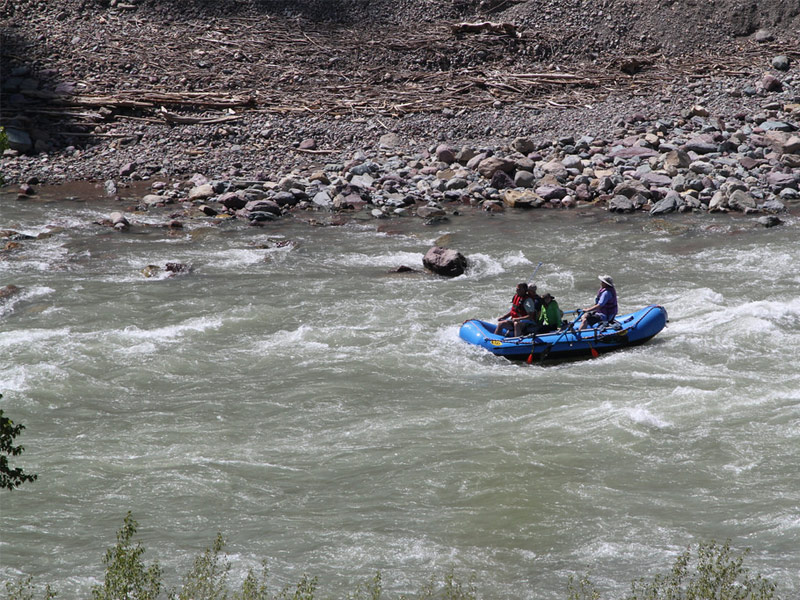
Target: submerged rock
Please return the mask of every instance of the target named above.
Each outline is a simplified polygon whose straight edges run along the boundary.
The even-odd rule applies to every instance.
[[[21,290],[17,285],[10,284],[0,288],[0,299],[4,299],[9,298],[19,293]]]
[[[166,271],[173,274],[178,274],[187,273],[191,272],[191,265],[183,263],[171,263],[166,263],[165,268]]]
[[[766,215],[768,216],[763,216],[758,219],[758,223],[764,227],[769,228],[774,227],[783,223],[783,221],[774,215]]]

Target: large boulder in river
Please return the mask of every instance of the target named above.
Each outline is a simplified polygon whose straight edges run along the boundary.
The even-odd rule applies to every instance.
[[[428,250],[423,259],[423,266],[433,272],[437,274],[449,277],[454,277],[463,274],[467,266],[467,259],[458,251],[437,246],[434,246]]]

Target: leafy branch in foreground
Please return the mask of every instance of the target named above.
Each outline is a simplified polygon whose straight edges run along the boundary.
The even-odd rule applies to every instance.
[[[5,583],[6,597],[10,600],[34,600],[35,596],[35,590],[32,581],[32,576],[27,576],[16,582],[8,581]],[[58,594],[53,591],[49,585],[45,585],[42,598],[44,600],[53,600]]]
[[[233,566],[224,552],[225,544],[222,534],[218,534],[213,544],[197,557],[179,588],[166,593],[162,580],[162,571],[157,562],[148,567],[141,558],[145,551],[140,543],[132,541],[138,526],[129,511],[117,536],[117,544],[106,552],[104,559],[106,570],[103,584],[92,587],[92,600],[155,600],[166,596],[170,600],[313,600],[318,597],[317,578],[306,575],[294,586],[287,585],[277,592],[271,592],[267,584],[267,568],[263,562],[260,574],[251,569],[238,590],[228,579]],[[774,600],[777,586],[760,575],[752,576],[743,563],[749,551],[738,554],[731,549],[729,541],[722,545],[713,542],[699,545],[694,556],[690,549],[678,556],[670,572],[656,576],[651,580],[642,579],[633,582],[630,594],[623,600]],[[458,581],[453,573],[445,574],[443,583],[434,576],[414,594],[390,597],[401,600],[475,600],[479,597],[473,576],[466,584]],[[355,592],[346,595],[347,600],[388,600],[389,595],[384,595],[382,576],[378,572],[372,579],[357,586]],[[567,600],[600,600],[601,596],[588,578],[571,576],[567,586]],[[34,590],[29,577],[16,584],[6,583],[7,600],[34,600]],[[47,585],[43,600],[52,600],[56,594]]]
[[[0,489],[4,489],[13,490],[25,482],[31,482],[36,480],[39,475],[33,474],[26,474],[21,467],[13,468],[9,467],[8,456],[18,456],[24,451],[24,447],[21,445],[14,446],[14,440],[26,427],[21,424],[15,425],[13,421],[9,418],[4,416],[2,408],[0,410]],[[2,399],[2,394],[0,394],[0,399]]]
[[[633,582],[630,593],[624,600],[772,600],[775,596],[776,585],[759,575],[753,576],[743,565],[749,549],[737,555],[731,548],[729,540],[721,545],[714,542],[699,545],[693,558],[691,548],[679,555],[669,573],[656,575],[652,580],[641,579]],[[568,600],[600,600],[601,596],[586,576],[577,581],[571,576],[568,586]]]
[[[699,545],[694,561],[690,550],[685,551],[676,560],[670,573],[656,576],[652,581],[641,580],[632,584],[632,592],[625,600],[769,600],[773,598],[777,586],[760,575],[753,576],[743,565],[747,550],[740,554],[733,554],[729,540],[722,545],[713,542]]]
[[[107,567],[103,584],[92,586],[92,600],[155,600],[162,589],[162,571],[157,561],[147,568],[141,558],[145,550],[139,542],[132,543],[133,537],[137,530],[138,525],[129,511],[125,517],[123,527],[117,533],[117,544],[106,552],[103,562]]]

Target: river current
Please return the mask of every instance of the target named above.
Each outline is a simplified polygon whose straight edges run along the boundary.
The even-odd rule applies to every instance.
[[[85,598],[103,575],[102,559],[129,509],[138,523],[146,561],[158,559],[173,587],[220,531],[227,541],[236,579],[266,559],[276,585],[297,582],[304,572],[318,577],[322,597],[342,597],[379,570],[388,591],[413,592],[433,573],[452,571],[465,580],[472,574],[485,598],[562,599],[569,574],[588,574],[603,592],[617,597],[628,591],[631,580],[664,572],[688,545],[714,540],[753,550],[744,564],[776,582],[783,598],[800,596],[800,369],[800,241],[797,218],[769,230],[740,215],[614,217],[598,210],[465,213],[433,228],[415,219],[355,220],[341,226],[323,226],[325,215],[311,213],[258,228],[235,222],[215,226],[195,220],[179,231],[139,226],[124,234],[92,224],[114,207],[96,198],[68,199],[56,188],[27,201],[0,197],[0,227],[42,237],[0,254],[0,286],[15,284],[21,293],[0,302],[0,391],[5,414],[26,425],[23,456],[11,460],[40,478],[12,492],[0,492],[0,579],[27,574],[59,591],[59,598]],[[669,310],[669,326],[646,345],[590,359],[542,366],[510,363],[460,341],[457,328],[468,317],[492,319],[506,311],[516,283],[529,278],[539,260],[538,289],[553,292],[563,311],[592,304],[600,273],[614,276],[623,313],[657,302]],[[450,280],[423,273],[389,273],[403,264],[420,269],[423,253],[437,240],[463,252],[471,263],[466,274]],[[171,262],[191,264],[188,275],[144,277],[142,268]],[[156,224],[166,217],[144,214],[133,219]]]

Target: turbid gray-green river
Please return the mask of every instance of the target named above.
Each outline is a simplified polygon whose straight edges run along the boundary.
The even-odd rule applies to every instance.
[[[13,492],[0,492],[0,579],[27,574],[58,589],[61,598],[86,598],[103,573],[102,558],[129,509],[138,523],[146,560],[158,559],[173,586],[220,531],[227,540],[236,578],[266,559],[278,584],[298,582],[303,572],[318,576],[323,597],[341,597],[378,571],[392,591],[414,591],[434,572],[474,573],[479,591],[492,598],[564,599],[568,574],[588,574],[607,593],[623,595],[632,579],[668,570],[677,554],[693,543],[730,539],[736,549],[752,548],[746,565],[777,582],[783,598],[800,596],[800,293],[800,240],[796,218],[769,230],[740,215],[612,217],[598,209],[464,214],[432,229],[413,219],[363,220],[336,227],[313,227],[292,217],[259,229],[240,222],[211,226],[196,220],[178,231],[138,226],[125,234],[91,224],[112,209],[102,201],[57,201],[45,191],[37,199],[0,198],[0,227],[42,237],[0,254],[0,286],[15,284],[22,291],[0,303],[0,390],[5,414],[26,425],[23,455],[11,461],[40,477]],[[467,317],[495,318],[506,310],[516,282],[528,278],[539,261],[538,288],[553,293],[565,311],[592,303],[601,272],[614,276],[623,312],[658,302],[669,311],[669,327],[648,344],[593,359],[545,366],[513,364],[462,343],[457,330]],[[422,273],[390,274],[400,264],[421,268],[422,255],[442,234],[471,261],[467,274],[450,280]],[[169,262],[192,264],[191,274],[144,278],[142,268]],[[161,223],[165,217],[144,214],[133,221]]]

